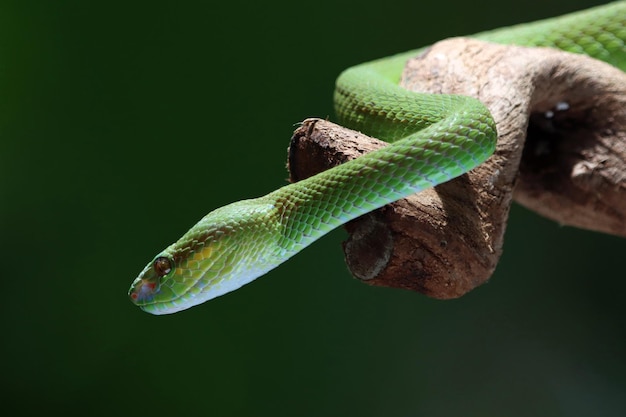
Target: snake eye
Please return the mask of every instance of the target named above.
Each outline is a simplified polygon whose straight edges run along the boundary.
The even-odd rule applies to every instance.
[[[169,258],[165,257],[157,257],[154,261],[153,266],[156,273],[159,277],[162,277],[168,274],[172,269],[172,262]]]

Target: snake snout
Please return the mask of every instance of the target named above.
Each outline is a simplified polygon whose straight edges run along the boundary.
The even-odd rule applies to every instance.
[[[145,268],[133,282],[129,290],[128,295],[132,302],[138,305],[142,305],[153,299],[155,295],[159,290],[159,281],[158,276],[154,273],[154,269],[152,263]]]
[[[157,291],[157,286],[155,282],[152,282],[138,278],[132,285],[129,291],[129,296],[132,301],[137,304],[144,302],[151,299]]]

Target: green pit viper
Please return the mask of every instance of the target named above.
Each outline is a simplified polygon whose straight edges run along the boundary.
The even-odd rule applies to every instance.
[[[130,299],[144,311],[154,314],[168,314],[183,310],[234,290],[268,272],[335,228],[361,215],[429,187],[435,186],[465,173],[482,163],[494,152],[497,137],[496,126],[487,108],[476,99],[464,96],[419,94],[407,91],[398,85],[405,61],[423,51],[419,49],[346,69],[337,79],[334,100],[337,115],[342,125],[390,142],[388,146],[299,182],[285,186],[260,198],[239,201],[210,212],[178,240],[154,257],[133,282],[129,292]],[[481,33],[472,37],[492,42],[528,46],[545,46],[588,55],[626,71],[626,0],[555,18]]]

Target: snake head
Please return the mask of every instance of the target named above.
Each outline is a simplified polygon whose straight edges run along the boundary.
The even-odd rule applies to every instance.
[[[276,266],[274,245],[271,244],[276,237],[274,228],[269,226],[268,217],[275,213],[273,206],[258,200],[245,200],[221,208],[209,213],[176,242],[157,255],[141,272],[133,282],[128,293],[131,301],[145,311],[154,314],[168,314],[183,310],[234,290],[251,281]]]

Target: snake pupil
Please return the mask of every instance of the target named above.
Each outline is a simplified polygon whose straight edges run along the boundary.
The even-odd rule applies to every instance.
[[[154,264],[154,269],[158,276],[162,277],[168,274],[172,269],[172,264],[169,258],[165,257],[159,257],[155,259]]]

